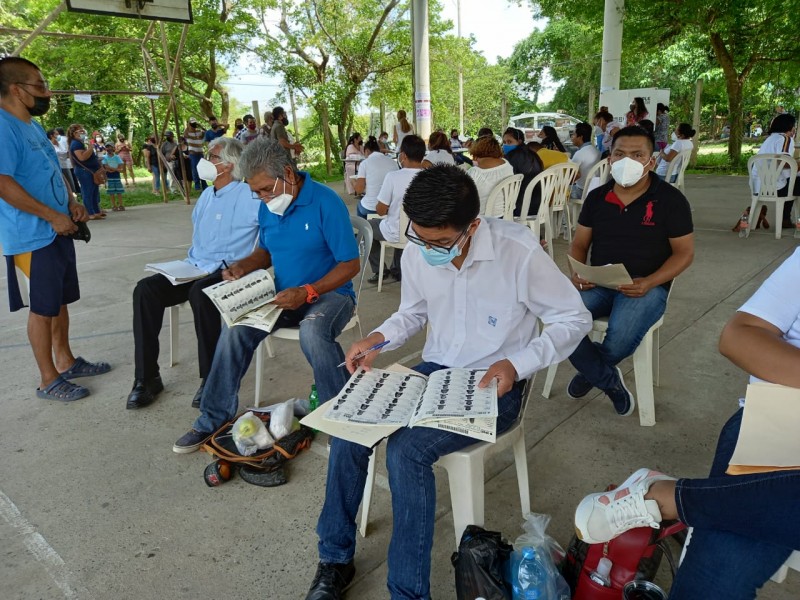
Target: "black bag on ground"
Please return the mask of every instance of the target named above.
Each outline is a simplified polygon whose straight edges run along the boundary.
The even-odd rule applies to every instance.
[[[475,525],[469,525],[462,536],[458,551],[452,555],[451,562],[455,569],[455,577],[457,600],[473,600],[479,596],[489,600],[511,600],[511,590],[504,577],[507,562],[513,549],[511,545],[504,541],[499,532],[487,531]]]

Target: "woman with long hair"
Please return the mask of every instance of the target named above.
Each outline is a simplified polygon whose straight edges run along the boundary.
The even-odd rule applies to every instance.
[[[472,145],[470,151],[475,164],[467,172],[474,181],[478,190],[480,201],[480,214],[484,213],[486,209],[486,203],[491,192],[500,181],[515,174],[513,168],[503,157],[503,153],[500,145],[494,137],[484,136],[478,138]]]
[[[560,140],[554,127],[547,125],[542,127],[541,133],[544,137],[541,143],[543,147],[549,150],[554,150],[567,153],[565,148]]]
[[[82,200],[91,220],[102,219],[107,215],[100,208],[99,187],[94,181],[93,173],[103,169],[95,153],[93,145],[88,139],[85,128],[79,124],[71,124],[68,129],[67,136],[69,143],[69,156],[72,161],[75,173],[80,183],[82,194]]]
[[[626,126],[635,125],[639,123],[642,120],[647,118],[649,114],[646,108],[643,98],[639,97],[635,97],[631,103],[629,112],[626,115]]]
[[[344,153],[345,167],[345,175],[344,177],[346,190],[349,195],[353,195],[356,193],[354,188],[353,179],[356,173],[358,161],[363,160],[364,156],[363,147],[363,140],[360,133],[354,132],[349,139]]]
[[[660,151],[664,150],[668,143],[668,138],[670,121],[669,112],[669,107],[659,102],[657,105],[655,130],[654,135],[657,148]]]
[[[397,122],[394,127],[393,132],[393,139],[396,149],[399,149],[402,143],[403,138],[407,135],[415,133],[413,126],[407,119],[406,111],[400,109],[397,113]]]

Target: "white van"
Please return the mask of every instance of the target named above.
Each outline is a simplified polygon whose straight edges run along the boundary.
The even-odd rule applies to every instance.
[[[563,113],[547,112],[539,113],[526,113],[511,117],[508,126],[522,130],[525,136],[525,142],[533,141],[535,137],[539,135],[541,128],[547,125],[554,127],[556,130],[559,138],[565,145],[570,143],[570,137],[569,133],[582,120]]]

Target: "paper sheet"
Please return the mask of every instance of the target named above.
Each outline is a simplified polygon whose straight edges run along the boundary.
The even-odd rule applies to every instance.
[[[800,393],[800,389],[765,383],[757,383],[748,385],[746,396],[744,412],[738,440],[727,472],[733,475],[764,472],[787,469],[800,469]]]
[[[181,260],[175,260],[161,263],[152,263],[145,265],[145,271],[155,272],[161,274],[167,278],[173,285],[177,285],[202,278],[210,274],[199,269],[187,261]]]
[[[202,290],[209,297],[218,309],[226,323],[231,328],[241,317],[270,302],[276,295],[274,281],[268,271],[259,269],[233,281],[223,281]]]
[[[632,284],[633,282],[625,267],[620,263],[601,266],[590,266],[580,262],[568,255],[569,263],[572,271],[585,280],[601,287],[615,289],[619,286]]]

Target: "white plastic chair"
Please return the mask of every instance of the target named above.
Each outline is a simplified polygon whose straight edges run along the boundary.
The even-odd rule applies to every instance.
[[[522,392],[522,402],[519,414],[513,425],[506,431],[498,436],[495,443],[478,442],[461,450],[441,457],[435,464],[445,469],[448,474],[456,547],[458,547],[463,532],[469,524],[484,526],[484,487],[485,483],[484,468],[486,457],[509,447],[513,447],[523,519],[530,511],[530,489],[524,429],[524,418],[536,374],[527,380]],[[375,474],[376,447],[370,459],[362,504],[359,530],[365,538]]]
[[[692,150],[684,150],[677,154],[669,163],[664,180],[678,188],[681,192],[685,194],[684,187],[684,175],[690,161]],[[675,176],[675,182],[671,181]]]
[[[551,257],[554,258],[552,242],[553,238],[550,204],[557,187],[559,178],[559,172],[551,167],[534,177],[529,183],[524,192],[519,221],[527,225],[539,239],[541,233],[541,229],[544,225],[547,250]],[[537,214],[533,217],[528,216],[533,190],[539,185],[541,193],[541,200]]]
[[[555,170],[558,174],[558,178],[555,190],[553,194],[550,206],[551,218],[553,222],[552,229],[552,237],[556,237],[560,229],[560,225],[562,218],[566,221],[565,235],[565,239],[571,242],[572,238],[572,228],[568,204],[572,184],[579,170],[579,165],[571,162],[555,164],[550,168]]]
[[[602,159],[592,167],[586,175],[584,185],[580,199],[570,199],[572,225],[574,230],[577,226],[579,214],[583,204],[590,191],[594,189],[591,185],[596,177],[599,181],[599,185],[605,184],[608,180],[610,173],[610,166],[607,159]]]
[[[499,182],[489,194],[486,205],[485,215],[489,217],[494,217],[501,218],[505,220],[513,220],[513,213],[523,177],[520,173],[508,177]]]
[[[774,202],[776,211],[774,225],[776,239],[780,239],[782,231],[782,211],[786,202],[795,202],[795,219],[800,215],[795,196],[791,195],[793,190],[797,174],[797,162],[787,154],[760,154],[751,157],[748,161],[749,182],[751,193],[751,202],[750,213],[751,217],[758,214],[756,210],[759,203]],[[778,197],[778,179],[784,170],[789,170],[788,187],[789,195],[785,197]],[[748,238],[752,227],[747,227],[746,235]]]
[[[404,250],[407,244],[407,239],[405,235],[409,220],[404,210],[400,209],[399,227],[400,237],[398,242],[380,241],[380,264],[378,276],[378,283],[377,290],[379,294],[382,290],[382,285],[384,270],[386,249],[389,248]],[[372,218],[384,218],[376,215]],[[369,253],[369,248],[367,248],[367,256]]]
[[[179,312],[181,307],[185,308],[188,304],[188,301],[180,304],[169,307],[168,317],[170,332],[170,342],[169,365],[170,368],[174,367],[179,361],[179,351],[180,347],[179,342]]]
[[[659,385],[660,370],[659,359],[659,331],[664,322],[665,313],[651,327],[645,335],[633,354],[633,359],[636,394],[635,398],[639,412],[640,426],[655,426],[654,387]],[[608,317],[602,317],[593,321],[593,326],[590,334],[593,342],[602,342],[608,327]],[[559,364],[555,363],[548,368],[542,393],[542,397],[549,398],[557,370]],[[670,296],[677,280],[673,280],[667,298],[667,309]]]
[[[350,220],[356,234],[361,268],[353,280],[356,293],[356,311],[344,328],[342,332],[358,327],[360,337],[364,337],[358,313],[358,304],[365,274],[369,263],[367,258],[372,244],[373,232],[369,223],[360,217],[351,215]],[[263,374],[263,350],[266,346],[268,356],[273,359],[275,355],[272,345],[272,339],[292,340],[299,342],[300,327],[284,327],[275,331],[268,336],[258,345],[255,356],[255,393],[254,406],[259,406],[261,397]]]

